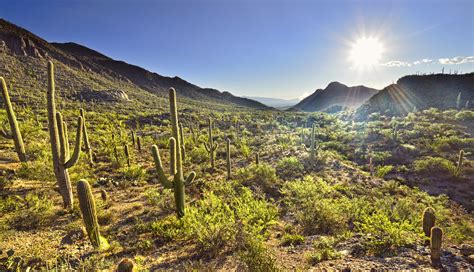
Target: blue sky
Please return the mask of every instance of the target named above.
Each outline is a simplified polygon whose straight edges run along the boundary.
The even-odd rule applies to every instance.
[[[179,76],[197,85],[231,92],[237,95],[288,98],[300,97],[311,93],[318,88],[323,88],[332,81],[339,81],[348,85],[364,85],[377,88],[381,88],[395,81],[401,76],[418,72],[439,72],[442,68],[467,72],[474,72],[474,1],[422,1],[418,0],[374,1],[353,1],[251,0],[162,1],[140,0],[50,1],[32,0],[1,0],[0,16],[50,41],[61,42],[77,42],[114,58],[138,65],[166,76]],[[360,69],[349,59],[349,54],[354,43],[363,36],[376,38],[382,45],[384,49],[377,64]]]

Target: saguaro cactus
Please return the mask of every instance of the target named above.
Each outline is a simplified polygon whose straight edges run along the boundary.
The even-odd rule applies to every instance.
[[[170,179],[165,176],[158,147],[155,145],[152,146],[152,152],[158,176],[158,180],[162,183],[165,188],[173,189],[175,198],[176,210],[178,217],[183,217],[185,213],[185,197],[184,186],[192,182],[196,176],[195,172],[191,172],[184,180],[182,165],[182,158],[180,150],[181,143],[181,136],[180,138],[176,99],[176,93],[174,88],[170,88],[169,91],[170,109],[170,113],[172,132],[172,136],[170,139],[170,146],[171,158],[170,163],[171,177]]]
[[[135,149],[135,141],[136,143],[135,138],[135,132],[132,130],[131,129],[131,134],[132,144]]]
[[[435,211],[433,208],[429,207],[423,211],[422,221],[422,225],[423,231],[425,235],[428,239],[426,244],[429,244],[429,240],[431,233],[431,228],[434,227],[436,222]]]
[[[137,143],[137,147],[138,151],[141,151],[142,150],[141,143],[141,138],[142,137],[138,136],[136,138]]]
[[[89,160],[89,164],[92,166],[94,162],[93,163],[93,158],[92,149],[90,145],[87,128],[86,124],[85,113],[85,112],[81,107],[80,112],[80,116],[82,117],[83,121],[83,131],[84,145],[84,149],[85,151],[88,155]]]
[[[208,132],[208,142],[206,143],[204,143],[205,148],[209,154],[211,169],[214,169],[215,165],[215,154],[218,147],[218,143],[214,143],[213,138],[212,121],[209,117],[208,122],[208,127],[209,125]]]
[[[6,83],[3,77],[0,77],[2,88],[2,94],[9,123],[11,132],[8,132],[0,128],[0,134],[4,137],[9,139],[13,139],[16,152],[21,162],[26,162],[27,158],[21,133],[17,122],[15,113],[12,106]]]
[[[230,142],[231,142],[229,138],[227,138],[226,141],[226,154],[227,172],[227,179],[231,179],[231,165]]]
[[[103,248],[107,244],[105,239],[100,236],[99,226],[97,218],[96,209],[95,203],[91,188],[89,184],[86,180],[80,180],[77,185],[77,190],[79,202],[79,205],[83,219],[84,224],[90,241],[93,246],[97,248]]]
[[[440,256],[441,258],[441,253],[442,241],[443,233],[442,229],[436,226],[432,228],[431,229],[431,244],[430,242],[431,257],[432,265],[436,267],[438,267],[441,265],[441,261]]]
[[[258,151],[256,151],[255,160],[255,164],[258,165],[259,165],[260,156],[259,155]]]
[[[131,159],[130,161],[130,156],[129,149],[127,144],[124,144],[124,153],[126,157],[128,167],[130,167],[131,163],[130,164]]]
[[[464,157],[464,151],[462,150],[461,149],[458,156],[458,160],[456,168],[456,175],[460,176],[459,175],[461,174],[462,168]]]
[[[54,71],[54,65],[50,60],[48,63],[48,83],[47,100],[48,122],[52,152],[54,172],[58,183],[60,193],[63,199],[64,206],[68,209],[72,209],[73,205],[73,197],[71,184],[69,176],[68,169],[76,164],[79,158],[81,149],[83,121],[82,117],[78,116],[75,148],[72,157],[69,158],[69,148],[67,136],[67,127],[63,121],[60,113],[56,111],[55,99],[54,96],[55,92]]]

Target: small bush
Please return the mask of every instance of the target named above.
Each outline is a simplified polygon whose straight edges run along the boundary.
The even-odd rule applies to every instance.
[[[414,170],[419,173],[442,173],[449,174],[454,176],[456,169],[454,163],[446,159],[439,157],[433,157],[429,156],[422,159],[416,160],[414,163]]]
[[[279,162],[276,169],[278,174],[280,178],[284,179],[288,179],[299,178],[303,175],[304,167],[304,165],[295,157],[286,157],[279,161]]]
[[[273,196],[278,195],[279,191],[278,192],[279,181],[276,175],[275,169],[267,164],[261,163],[258,165],[252,164],[250,167],[239,169],[236,175],[236,179],[244,185],[249,186],[256,188],[260,188],[264,192]]]
[[[314,250],[307,254],[306,258],[311,265],[314,265],[320,262],[328,260],[332,260],[337,259],[341,257],[341,254],[334,249],[335,241],[336,240],[332,237],[324,237],[324,236],[315,241],[314,245]]]
[[[291,246],[303,244],[305,239],[304,236],[303,236],[296,234],[291,234],[285,233],[282,238],[282,245],[285,246]]]

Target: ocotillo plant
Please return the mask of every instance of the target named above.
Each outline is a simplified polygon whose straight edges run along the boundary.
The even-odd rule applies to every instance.
[[[443,233],[442,229],[436,226],[431,229],[430,241],[431,259],[433,266],[438,267],[441,265],[441,261],[440,256],[441,258],[441,253],[442,241]]]
[[[86,180],[80,180],[77,185],[77,194],[78,192],[79,205],[83,219],[84,224],[90,241],[93,246],[97,248],[104,248],[107,244],[106,240],[100,236],[99,226],[96,212],[96,208],[94,199],[91,188],[89,184]]]
[[[425,235],[428,239],[427,239],[425,244],[429,244],[429,238],[431,234],[431,228],[434,227],[436,222],[435,211],[433,208],[429,207],[423,211],[422,221],[422,225],[423,231]]]
[[[72,209],[73,205],[73,197],[71,183],[69,177],[68,169],[76,164],[79,158],[81,149],[83,120],[80,116],[78,117],[75,147],[72,157],[69,159],[69,149],[67,135],[67,127],[65,126],[60,113],[56,112],[55,97],[54,65],[50,60],[48,63],[48,81],[47,106],[50,137],[52,152],[54,172],[58,183],[60,193],[63,199],[64,205],[67,209]]]
[[[180,138],[181,144],[180,149],[182,157],[183,163],[186,159],[185,143],[184,139],[183,126],[181,122],[179,125],[179,129],[181,140]]]
[[[170,115],[172,132],[172,136],[170,139],[170,145],[171,159],[170,164],[171,174],[172,178],[168,179],[165,175],[160,156],[158,147],[155,145],[152,146],[152,152],[158,176],[158,180],[162,183],[165,188],[172,188],[174,192],[177,216],[179,217],[183,217],[185,213],[185,197],[184,186],[192,182],[196,176],[195,172],[191,172],[185,180],[183,176],[182,161],[181,151],[180,153],[181,140],[180,136],[176,100],[176,93],[174,89],[170,87],[169,91],[170,109]]]
[[[204,143],[205,148],[209,154],[210,163],[211,165],[211,169],[214,169],[215,165],[215,154],[218,147],[218,143],[214,143],[213,138],[212,120],[209,117],[208,122],[208,142],[206,143]]]
[[[3,77],[0,77],[2,88],[2,94],[9,123],[10,125],[10,133],[2,129],[0,130],[0,134],[4,137],[8,139],[13,139],[16,152],[21,162],[26,162],[27,159],[22,136],[19,128],[15,113],[12,106],[6,83]]]
[[[92,166],[94,162],[93,161],[92,149],[90,145],[87,128],[85,116],[85,112],[81,107],[80,112],[80,116],[82,117],[83,121],[83,131],[84,145],[84,149],[85,151],[88,155],[89,160],[89,164]]]
[[[456,167],[456,176],[459,176],[461,174],[462,168],[464,157],[464,151],[462,150],[460,150],[458,157],[458,159]]]
[[[231,165],[230,142],[231,142],[229,138],[227,138],[226,141],[226,154],[227,172],[227,179],[231,179]]]

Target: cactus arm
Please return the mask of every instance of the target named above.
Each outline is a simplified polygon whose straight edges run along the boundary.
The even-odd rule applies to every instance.
[[[85,112],[81,107],[80,112],[80,116],[82,117],[83,121],[83,129],[84,145],[85,151],[88,152],[90,158],[90,163],[93,163],[92,156],[92,152],[89,140],[87,128],[86,124],[85,113]]]
[[[82,134],[83,120],[79,115],[77,123],[76,138],[75,144],[74,151],[71,158],[66,162],[64,166],[65,168],[69,168],[76,164],[79,159],[80,155],[82,141],[83,141],[82,137],[84,136]]]
[[[173,182],[169,180],[168,179],[165,175],[164,172],[158,147],[155,145],[153,145],[152,148],[152,153],[154,160],[159,182],[166,188],[173,188]]]
[[[176,95],[176,91],[172,88],[171,87],[169,91],[170,111],[170,116],[172,127],[172,136],[175,140],[176,141],[176,145],[175,145],[178,151],[177,153],[176,151],[176,174],[178,177],[178,179],[183,179],[182,163],[182,159],[181,152],[179,152],[179,148],[181,145],[179,133],[179,129],[178,116],[177,110]]]
[[[175,175],[177,170],[176,169],[177,165],[176,164],[176,142],[175,138],[171,137],[169,140],[170,156],[170,175]]]
[[[196,174],[193,170],[187,177],[185,180],[184,184],[187,185],[191,184],[194,180],[196,176]]]
[[[63,120],[62,125],[64,136],[65,151],[65,156],[66,160],[69,159],[70,153],[70,147],[69,143],[68,130],[67,125],[65,121],[64,122]]]
[[[59,140],[60,163],[64,163],[67,159],[67,150],[65,141],[66,142],[67,141],[65,137],[64,128],[64,124],[63,120],[62,115],[60,112],[56,112],[56,118],[58,130]]]
[[[211,150],[208,144],[206,143],[203,144],[207,152],[211,152]]]
[[[0,129],[0,135],[5,138],[9,139],[13,139],[13,135],[4,129],[2,129],[4,128]]]

